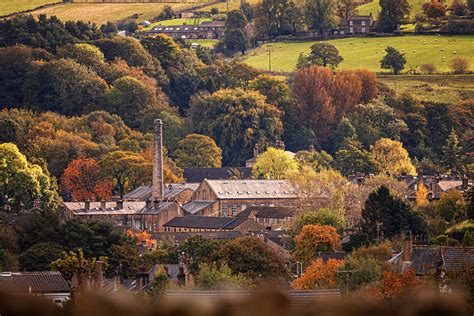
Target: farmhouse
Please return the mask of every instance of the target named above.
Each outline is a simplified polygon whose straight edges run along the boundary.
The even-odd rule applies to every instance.
[[[372,14],[368,15],[352,15],[346,20],[342,20],[338,30],[334,33],[343,35],[346,34],[350,34],[354,35],[361,34],[366,34],[372,31],[372,28],[374,24],[374,20]]]

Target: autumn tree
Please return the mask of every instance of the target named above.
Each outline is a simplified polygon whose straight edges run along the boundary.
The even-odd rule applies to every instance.
[[[291,283],[291,287],[297,290],[303,291],[306,290],[333,289],[338,287],[337,276],[337,268],[343,264],[343,260],[330,259],[325,262],[321,259],[317,259],[312,261],[310,265],[307,267],[302,276],[296,279]]]
[[[113,185],[111,181],[106,179],[101,172],[97,161],[91,158],[84,158],[82,159],[77,159],[71,162],[65,170],[63,176],[61,177],[60,188],[63,192],[71,196],[72,201],[98,200],[102,199],[107,200],[111,198],[112,188]]]
[[[132,190],[141,184],[150,182],[152,171],[152,163],[146,160],[142,155],[131,152],[118,150],[108,153],[102,156],[102,158],[99,162],[99,166],[106,177],[112,181],[117,190],[120,197],[122,197],[127,191]]]
[[[421,286],[421,281],[416,277],[416,273],[413,269],[409,269],[404,272],[400,273],[388,271],[383,273],[382,277],[382,281],[379,286],[375,286],[370,289],[370,293],[375,294],[377,298],[382,299],[393,299],[405,295]]]
[[[19,150],[17,146],[11,143],[2,143],[0,147],[0,207],[10,207],[17,211],[23,208],[30,209],[34,206],[45,208],[55,209],[60,203],[60,199],[57,193],[55,179],[50,177],[48,171],[42,169],[39,165],[31,164],[23,154]]]
[[[287,97],[289,92],[289,88],[286,82],[272,76],[265,74],[263,74],[250,81],[249,86],[250,89],[255,90],[259,92],[266,97],[267,104],[268,103],[277,105],[283,102]]]
[[[340,237],[337,233],[335,227],[324,225],[305,225],[300,232],[295,238],[295,248],[293,253],[295,258],[300,261],[307,263],[311,262],[316,256],[318,252],[333,252],[339,249],[339,239]]]
[[[416,192],[416,200],[415,202],[418,207],[426,206],[428,204],[428,200],[427,195],[428,197],[428,191],[426,187],[423,182],[424,181],[420,181],[418,184],[418,186]]]
[[[377,173],[377,167],[372,159],[370,153],[363,148],[360,143],[355,140],[349,140],[344,143],[344,145],[336,152],[335,156],[334,167],[344,175],[347,176],[357,174],[357,172],[361,172],[366,174]]]
[[[177,144],[177,148],[173,154],[176,160],[176,164],[181,168],[189,168],[193,167],[200,168],[221,168],[222,151],[216,144],[214,140],[208,136],[196,134],[189,134]]]
[[[466,215],[467,205],[461,192],[457,190],[451,190],[442,194],[439,200],[435,202],[434,207],[435,212],[445,221],[449,223],[452,222],[459,222],[464,219],[465,219]]]
[[[252,173],[255,178],[268,179],[285,179],[288,173],[296,171],[298,168],[298,163],[286,153],[282,150],[271,147],[266,150],[258,156],[254,165],[252,168]]]
[[[445,5],[437,0],[430,0],[432,1],[423,4],[422,7],[423,11],[428,18],[431,19],[437,19],[443,17],[446,13],[446,9]]]
[[[387,138],[382,138],[375,143],[372,147],[371,151],[371,155],[374,162],[380,171],[386,173],[390,175],[400,175],[404,173],[411,175],[416,175],[416,170],[411,161],[407,151],[402,146],[401,142],[391,140]]]
[[[84,278],[95,277],[96,273],[96,264],[97,260],[95,257],[89,259],[85,257],[83,251],[79,249],[78,251],[71,251],[68,253],[64,252],[62,258],[56,260],[51,263],[51,267],[53,271],[59,271],[68,282],[71,282],[72,278],[76,276],[79,282],[79,287],[86,285],[81,282],[86,279]],[[101,257],[98,259],[104,263],[104,270],[106,270],[108,258],[106,257]]]
[[[407,0],[381,0],[380,2],[381,12],[378,20],[378,24],[381,30],[385,32],[392,32],[396,30],[399,25],[401,25],[404,20],[408,15],[410,11],[410,7]]]
[[[223,165],[241,165],[244,161],[252,156],[254,145],[258,144],[263,147],[275,143],[282,131],[281,112],[273,105],[267,104],[264,97],[260,93],[253,91],[245,91],[241,89],[224,89],[209,95],[199,95],[193,99],[189,112],[189,122],[195,133],[206,135],[214,139],[222,151]]]
[[[385,55],[380,62],[382,70],[383,69],[392,69],[395,75],[399,74],[401,70],[403,70],[406,63],[405,53],[401,53],[396,49],[394,47],[388,46],[385,50],[386,54]],[[388,0],[391,1],[393,0]]]

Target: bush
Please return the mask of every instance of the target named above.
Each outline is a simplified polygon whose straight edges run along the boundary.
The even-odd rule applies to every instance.
[[[442,26],[440,30],[441,32],[453,34],[465,35],[474,34],[474,20],[472,19],[458,19],[456,20],[450,20],[447,24]]]
[[[469,62],[467,59],[460,57],[456,57],[451,60],[450,66],[454,74],[460,74],[467,73],[469,70]]]
[[[431,74],[436,73],[437,69],[435,65],[430,63],[426,63],[428,64],[422,64],[420,67],[421,72],[428,74]]]

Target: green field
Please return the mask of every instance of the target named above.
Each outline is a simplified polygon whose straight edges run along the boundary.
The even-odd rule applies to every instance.
[[[46,4],[60,2],[59,0],[0,0],[0,15],[6,15],[27,10],[33,9]]]
[[[415,68],[424,63],[434,63],[440,72],[449,72],[449,60],[456,56],[460,56],[468,59],[474,69],[474,36],[411,36],[368,38],[349,38],[326,41],[336,46],[344,60],[338,67],[345,69],[367,69],[381,73],[380,62],[384,54],[384,47],[392,46],[406,53],[407,64],[405,69]],[[300,52],[308,53],[313,42],[278,42],[266,44],[249,53],[246,59],[246,63],[260,69],[268,69],[268,50],[271,49],[271,62],[273,71],[290,71],[294,70]]]
[[[396,76],[392,75],[378,75],[377,80],[386,84],[398,94],[405,92],[408,92],[422,100],[452,103],[465,99],[474,98],[474,75],[400,75]]]
[[[202,45],[201,46],[210,48],[214,46],[218,41],[219,40],[211,39],[190,39],[186,41],[190,44],[195,43]]]
[[[138,21],[149,20],[158,15],[162,10],[165,5],[170,5],[175,10],[189,8],[196,4],[190,3],[106,3],[102,4],[98,3],[67,3],[60,5],[35,11],[34,12],[35,15],[41,14],[54,15],[63,21],[72,20],[80,20],[93,22],[100,25],[108,21],[118,21],[139,13],[139,17]]]
[[[358,14],[363,15],[367,15],[371,13],[373,14],[374,18],[378,18],[379,14],[380,14],[381,8],[379,4],[379,0],[374,0],[373,2],[359,6],[357,9],[358,9]],[[410,6],[410,19],[415,19],[416,15],[422,12],[422,5],[429,1],[423,0],[408,0],[408,2]],[[449,1],[444,1],[448,7],[450,5],[452,1],[448,0]]]

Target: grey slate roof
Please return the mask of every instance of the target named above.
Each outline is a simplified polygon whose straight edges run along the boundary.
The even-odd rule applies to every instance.
[[[421,275],[430,273],[437,267],[438,255],[438,249],[435,248],[414,246],[412,250],[412,267],[415,271],[417,275]]]
[[[210,206],[218,201],[193,200],[183,205],[182,208],[188,213],[192,215]]]
[[[165,190],[164,194],[166,199],[170,199],[174,197],[180,193],[188,189],[195,191],[199,184],[197,183],[179,183],[173,184],[165,185]],[[138,187],[132,191],[124,195],[124,200],[135,200],[144,201],[148,200],[152,198],[152,187],[143,185]]]
[[[183,175],[187,182],[196,183],[201,183],[204,179],[217,180],[225,180],[230,179],[236,176],[235,173],[238,173],[242,179],[250,179],[252,174],[251,172],[251,168],[243,167],[237,167],[233,168],[229,167],[223,167],[221,168],[184,168],[184,172]]]
[[[216,195],[218,199],[289,199],[298,198],[294,188],[289,180],[206,180],[211,189]]]
[[[237,227],[248,219],[240,217],[219,217],[197,216],[187,216],[183,217],[176,217],[171,220],[162,226],[167,227],[193,228],[197,229],[216,229],[231,230]]]
[[[233,231],[225,230],[223,231],[199,232],[158,232],[152,233],[152,238],[159,240],[167,240],[172,239],[179,243],[184,241],[189,238],[193,236],[197,236],[198,235],[203,237],[204,239],[219,240],[237,239],[238,238],[243,237],[242,233],[238,231]]]
[[[349,253],[343,252],[336,252],[332,253],[328,252],[318,252],[317,257],[318,259],[322,259],[324,263],[325,262],[331,259],[342,260],[344,260],[348,254]]]
[[[25,293],[29,293],[31,287],[31,293],[69,293],[70,291],[69,285],[60,272],[52,272],[46,271],[44,272],[0,272],[0,291],[16,292]]]

